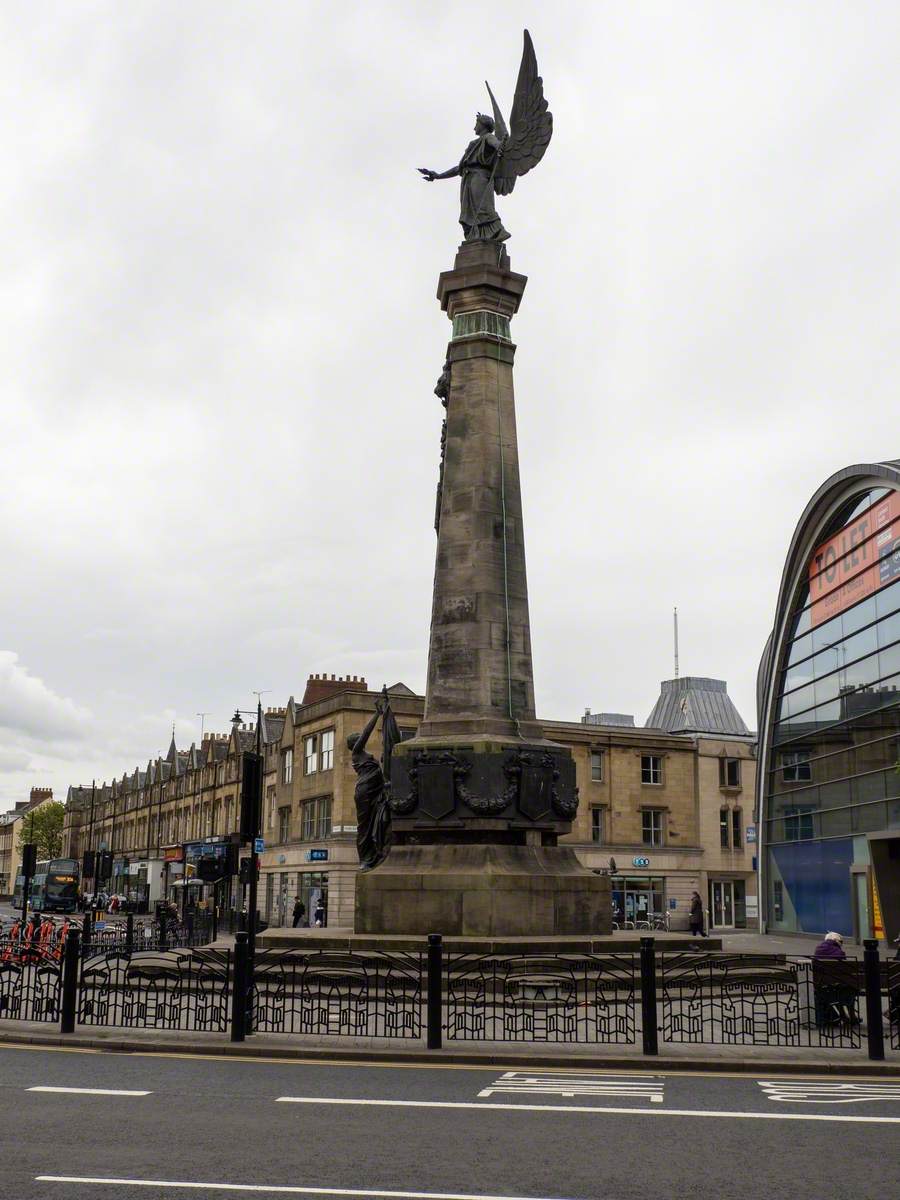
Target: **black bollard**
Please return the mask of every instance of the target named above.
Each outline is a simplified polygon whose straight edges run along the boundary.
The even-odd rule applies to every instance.
[[[866,1001],[866,1018],[869,1060],[883,1061],[885,1057],[881,991],[881,970],[878,943],[877,939],[864,939],[864,966]]]
[[[442,986],[443,964],[442,934],[429,934],[428,938],[427,963],[427,1049],[442,1049]]]
[[[61,1021],[60,1031],[64,1034],[74,1033],[75,1027],[79,965],[79,934],[77,929],[70,927],[63,950],[62,974]]]
[[[249,950],[247,932],[240,931],[236,934],[233,962],[232,1018],[231,1027],[231,1042],[244,1042],[246,1034],[247,1002],[248,995],[247,976]]]
[[[643,1048],[644,1055],[658,1055],[658,1048],[656,972],[656,959],[653,937],[641,937],[640,961],[641,975]]]

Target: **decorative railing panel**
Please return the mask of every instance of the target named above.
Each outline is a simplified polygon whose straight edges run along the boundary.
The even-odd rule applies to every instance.
[[[78,995],[77,1020],[78,1024],[225,1033],[228,1029],[231,955],[228,950],[177,950],[91,953],[82,960]]]
[[[665,1042],[735,1045],[817,1046],[855,1049],[861,1047],[860,1010],[864,1000],[863,964],[852,960],[842,961],[760,955],[660,953],[662,1038]]]
[[[534,956],[454,955],[445,956],[446,1019],[444,1036],[451,1040],[632,1044],[636,1037],[636,954]]]
[[[886,984],[889,1031],[889,1047],[894,1050],[900,1050],[900,959],[893,959],[884,964],[883,969]]]
[[[40,1022],[58,1022],[60,1014],[61,990],[61,949],[33,946],[30,942],[7,938],[0,940],[0,1019],[7,1019]]]
[[[157,921],[133,922],[131,944],[127,936],[127,925],[126,921],[104,922],[102,928],[92,927],[90,931],[90,943],[82,943],[82,955],[94,952],[106,953],[208,946],[212,939],[213,928],[211,919],[199,913],[197,919],[189,923],[171,923],[166,926],[164,937]]]
[[[411,1039],[423,1037],[423,954],[372,951],[358,954],[329,951],[307,953],[264,951],[257,954],[250,997],[252,1028],[256,1032]]]

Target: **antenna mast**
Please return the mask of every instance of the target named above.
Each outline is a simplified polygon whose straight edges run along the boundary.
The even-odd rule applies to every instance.
[[[674,675],[676,679],[679,677],[679,658],[678,635],[678,614],[676,605],[673,612],[674,634]]]

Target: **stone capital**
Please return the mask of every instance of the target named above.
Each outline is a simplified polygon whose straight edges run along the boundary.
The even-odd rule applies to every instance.
[[[482,309],[510,317],[517,311],[528,277],[511,272],[508,257],[502,244],[493,242],[463,243],[457,254],[454,267],[451,271],[441,272],[436,296],[451,320],[460,312]]]

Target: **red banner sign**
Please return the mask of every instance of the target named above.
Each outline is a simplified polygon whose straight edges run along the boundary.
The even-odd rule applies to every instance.
[[[809,564],[809,586],[811,607],[811,624],[815,626],[829,620],[900,576],[900,493],[890,492],[813,551]]]

